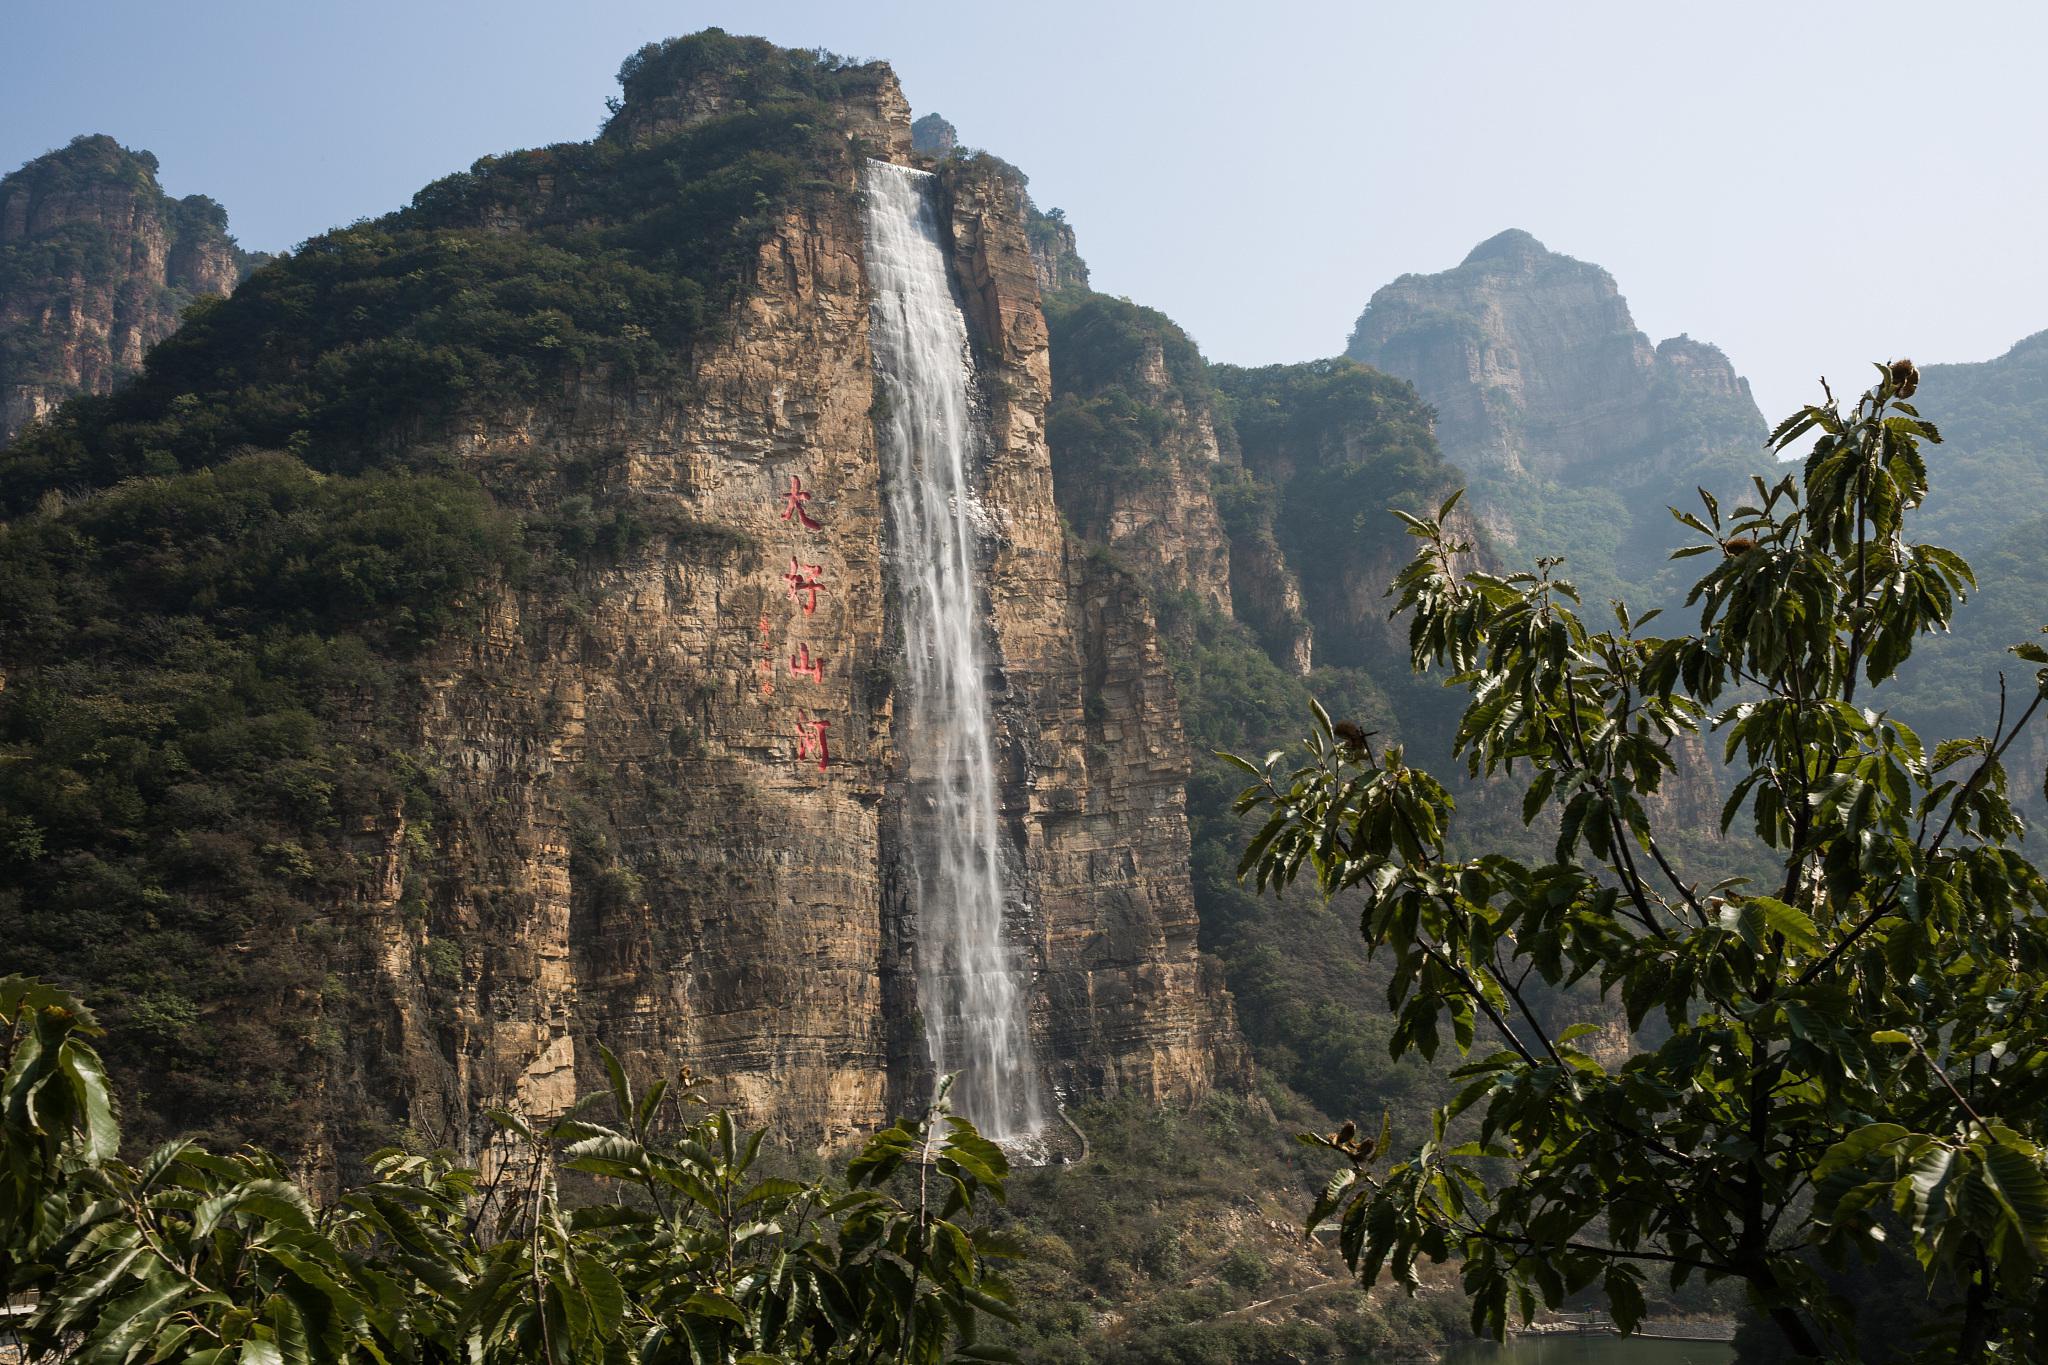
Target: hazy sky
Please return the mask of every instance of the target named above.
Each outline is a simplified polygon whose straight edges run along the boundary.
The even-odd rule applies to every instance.
[[[893,62],[917,112],[942,111],[964,137],[1024,167],[1040,204],[1068,210],[1099,288],[1164,309],[1216,358],[1245,364],[1334,354],[1374,288],[1401,273],[1450,267],[1476,242],[1510,225],[1610,270],[1653,339],[1683,331],[1724,346],[1773,418],[1809,396],[1820,372],[1860,387],[1864,361],[1909,350],[1919,360],[1984,360],[2048,322],[2048,5],[1888,3],[1281,3],[861,3],[857,0],[488,0],[214,0],[0,0],[0,161],[8,168],[88,130],[158,153],[168,189],[220,198],[245,245],[274,250],[335,224],[402,205],[421,184],[492,152],[591,135],[621,59],[643,42],[708,26]]]

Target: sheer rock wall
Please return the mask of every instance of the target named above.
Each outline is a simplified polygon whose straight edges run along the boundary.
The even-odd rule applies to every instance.
[[[832,1145],[921,1100],[930,1078],[915,1014],[917,932],[901,893],[901,809],[891,718],[901,632],[890,609],[856,156],[848,156],[836,190],[786,218],[758,254],[732,335],[699,357],[687,393],[591,388],[472,429],[461,457],[491,483],[519,470],[592,467],[678,528],[583,584],[575,599],[501,590],[486,629],[443,648],[428,670],[419,745],[432,758],[440,818],[429,830],[387,825],[362,832],[373,934],[351,968],[357,1008],[348,1078],[366,1109],[458,1141],[476,1134],[481,1108],[509,1101],[544,1114],[599,1082],[599,1041],[641,1073],[687,1064],[715,1094],[804,1144]],[[953,170],[942,183],[956,281],[974,339],[986,447],[980,455],[1004,819],[1018,892],[1014,929],[1033,970],[1032,1021],[1041,1060],[1065,1097],[1120,1091],[1182,1103],[1246,1075],[1226,992],[1196,949],[1183,792],[1190,761],[1144,599],[1075,552],[1055,507],[1044,425],[1049,386],[1045,328],[1021,208],[999,177]],[[847,110],[846,129],[864,149],[908,147],[907,111],[889,76]],[[621,115],[634,137],[654,137],[718,104],[713,95],[680,91],[651,116]]]

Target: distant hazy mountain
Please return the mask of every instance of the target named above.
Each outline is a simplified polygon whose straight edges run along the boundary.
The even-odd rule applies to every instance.
[[[1933,450],[1932,494],[1925,510],[1927,536],[1966,553],[1993,545],[2014,526],[2048,513],[2048,330],[2017,342],[2004,356],[1983,363],[1926,365],[1915,404],[1942,429],[1944,444]]]
[[[1472,477],[1474,509],[1503,555],[1518,563],[1540,554],[1565,554],[1581,587],[1602,595],[1655,574],[1674,535],[1665,504],[1695,501],[1694,485],[1737,486],[1749,470],[1769,467],[1762,448],[1767,428],[1745,382],[1719,348],[1681,336],[1654,344],[1636,325],[1613,277],[1600,267],[1551,251],[1529,233],[1511,229],[1481,243],[1454,270],[1405,275],[1377,291],[1356,324],[1346,351],[1352,358],[1410,381],[1437,413],[1436,434],[1445,455]]]

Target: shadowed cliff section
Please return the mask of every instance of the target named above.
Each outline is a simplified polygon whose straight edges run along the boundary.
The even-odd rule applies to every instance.
[[[105,135],[83,135],[0,179],[0,445],[74,394],[105,392],[142,367],[144,353],[176,328],[181,313],[193,300],[226,294],[266,257],[242,251],[228,233],[226,210],[203,194],[173,200],[157,186],[157,159],[147,151],[130,151]]]
[[[1064,518],[1108,570],[1126,576],[1156,604],[1160,650],[1169,664],[1194,761],[1186,795],[1202,944],[1221,960],[1245,1034],[1264,1073],[1330,1113],[1419,1113],[1441,1080],[1421,1066],[1388,1064],[1386,1020],[1349,1002],[1373,999],[1378,981],[1350,913],[1322,906],[1313,894],[1259,898],[1237,884],[1233,873],[1246,831],[1230,807],[1243,779],[1213,751],[1261,753],[1297,739],[1313,696],[1386,738],[1436,736],[1443,711],[1437,691],[1410,679],[1405,644],[1386,629],[1384,590],[1407,553],[1392,507],[1432,506],[1463,480],[1435,448],[1426,410],[1409,384],[1345,359],[1251,370],[1209,365],[1188,335],[1161,312],[1072,286],[1048,298],[1054,400],[1048,418],[1055,492]]]

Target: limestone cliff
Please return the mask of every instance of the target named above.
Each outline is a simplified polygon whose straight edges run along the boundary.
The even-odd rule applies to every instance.
[[[1058,207],[1040,213],[1034,207],[1029,214],[1028,227],[1033,261],[1042,296],[1049,300],[1058,295],[1072,291],[1086,292],[1090,286],[1088,267],[1078,250],[1075,230]]]
[[[379,1045],[363,1052],[362,1090],[404,1093],[407,1117],[462,1131],[495,1095],[552,1110],[592,1083],[598,1040],[648,1071],[681,1059],[747,1112],[806,1142],[837,1142],[916,1101],[930,1081],[915,1009],[916,928],[906,907],[894,807],[902,799],[890,729],[896,633],[889,619],[855,157],[832,168],[836,189],[778,224],[751,264],[731,340],[696,357],[688,395],[579,393],[552,409],[478,427],[465,445],[471,467],[598,462],[608,489],[675,505],[683,519],[721,532],[703,555],[657,545],[588,586],[589,609],[508,593],[489,630],[444,652],[422,723],[423,746],[449,774],[445,801],[464,814],[437,851],[455,888],[422,930],[387,906],[365,993],[401,1004]],[[957,168],[946,181],[957,279],[976,340],[988,444],[983,475],[1003,798],[1034,975],[1032,1025],[1059,1091],[1188,1101],[1243,1073],[1226,995],[1196,952],[1182,791],[1189,759],[1141,600],[1106,584],[1073,554],[1054,510],[1044,427],[1049,382],[1045,333],[1021,213],[1004,179]],[[885,67],[834,97],[856,146],[903,154],[908,110]],[[722,108],[724,82],[662,93],[643,115],[631,83],[615,132],[642,142]],[[440,987],[421,956],[441,933],[465,944],[459,983]]]
[[[1610,274],[1598,267],[1552,252],[1525,231],[1509,230],[1477,246],[1456,269],[1433,275],[1406,275],[1376,292],[1351,333],[1347,355],[1412,382],[1438,413],[1438,436],[1447,455],[1475,476],[1528,475],[1556,479],[1616,479],[1640,483],[1721,451],[1759,448],[1765,427],[1747,388],[1718,349],[1680,337],[1655,346],[1638,330]]]
[[[221,206],[201,194],[173,200],[157,186],[155,156],[123,148],[109,136],[83,136],[0,179],[0,444],[75,393],[105,393],[121,378],[140,369],[145,352],[175,329],[182,309],[194,299],[227,294],[257,260],[235,246]]]
[[[143,772],[137,809],[159,811],[143,835],[112,828],[90,849],[44,848],[0,902],[0,925],[38,966],[91,981],[113,1017],[166,1020],[118,1063],[148,1084],[162,1127],[191,1126],[206,1093],[170,1060],[216,1037],[202,1021],[234,1014],[250,1042],[204,1072],[238,1084],[237,1108],[204,1117],[331,1160],[407,1128],[436,1141],[475,1142],[486,1105],[556,1111],[600,1079],[599,1041],[641,1073],[687,1064],[717,1094],[804,1145],[839,1142],[928,1094],[898,814],[905,786],[891,727],[902,637],[890,604],[859,176],[865,154],[909,159],[909,113],[891,73],[715,33],[643,50],[621,72],[627,93],[600,141],[490,159],[425,191],[407,212],[321,239],[212,313],[117,400],[125,427],[88,413],[10,453],[19,502],[36,507],[32,483],[114,485],[139,467],[168,470],[134,497],[213,496],[227,430],[275,477],[374,496],[391,482],[517,514],[526,544],[492,551],[439,589],[409,649],[356,633],[322,596],[291,621],[305,647],[356,661],[289,697],[292,733],[318,740],[314,804],[264,805],[253,766],[210,784],[200,818],[189,771],[169,797]],[[1039,1053],[1060,1093],[1187,1101],[1248,1079],[1226,992],[1196,948],[1184,791],[1191,759],[1145,597],[1070,540],[1056,508],[1045,426],[1052,381],[1024,203],[1004,175],[958,159],[941,167],[951,265],[974,341],[1000,800]],[[126,697],[166,686],[117,631],[65,639],[54,612],[47,628],[9,630],[9,719],[91,655],[95,683]],[[62,858],[119,862],[135,897],[74,910]],[[213,592],[177,621],[233,650],[262,608],[215,616]],[[413,530],[349,544],[342,580],[405,558]],[[192,959],[194,980],[169,984],[140,947],[163,931]],[[390,277],[380,310],[336,310],[320,290]],[[163,532],[175,558],[201,556],[209,528]],[[41,813],[18,779],[0,785],[9,820]],[[175,744],[193,709],[140,742]],[[194,872],[192,819],[213,862]],[[154,453],[121,442],[153,422]],[[337,781],[359,763],[393,780]],[[277,530],[289,549],[322,522]],[[45,747],[37,764],[86,762]]]

